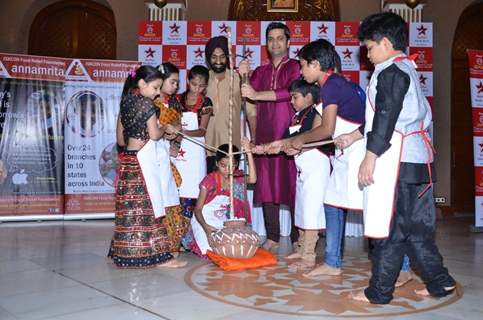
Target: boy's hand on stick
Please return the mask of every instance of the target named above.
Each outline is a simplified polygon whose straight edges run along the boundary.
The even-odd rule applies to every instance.
[[[303,146],[305,142],[301,135],[299,135],[292,138],[288,139],[287,144],[287,149],[291,149],[302,150]]]

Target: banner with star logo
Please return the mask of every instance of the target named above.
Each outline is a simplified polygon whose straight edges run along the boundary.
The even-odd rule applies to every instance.
[[[473,126],[474,162],[475,182],[475,227],[483,227],[483,50],[468,50],[468,55],[471,99]]]
[[[227,36],[230,31],[232,36],[233,52],[236,56],[236,65],[242,60],[241,56],[249,57],[252,70],[258,66],[269,62],[266,46],[265,31],[270,21],[209,21],[198,20],[194,21],[142,21],[139,26],[138,58],[143,64],[158,65],[162,62],[170,61],[180,68],[180,93],[186,89],[186,81],[185,76],[188,70],[195,65],[206,65],[205,44],[211,37],[220,36]],[[280,21],[288,26],[291,31],[291,40],[288,57],[296,59],[299,51],[306,43],[319,39],[325,39],[334,44],[341,58],[343,73],[348,79],[359,84],[362,88],[366,87],[373,67],[367,58],[367,51],[357,38],[358,28],[361,22],[309,21]],[[409,35],[409,46],[406,51],[408,55],[416,54],[420,83],[427,98],[432,107],[433,95],[433,28],[432,23],[412,23],[408,25]]]

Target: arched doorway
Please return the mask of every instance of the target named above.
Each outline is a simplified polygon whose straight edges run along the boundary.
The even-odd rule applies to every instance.
[[[116,32],[114,16],[111,9],[98,3],[92,1],[70,0],[64,0],[46,7],[37,14],[30,28],[28,54],[51,56],[85,58],[112,59],[116,59]]]
[[[451,147],[452,159],[451,182],[451,190],[452,208],[454,212],[465,213],[474,212],[474,183],[473,154],[472,112],[471,105],[468,68],[467,49],[483,49],[483,18],[483,2],[479,1],[465,8],[459,19],[454,36],[452,51],[451,106]]]

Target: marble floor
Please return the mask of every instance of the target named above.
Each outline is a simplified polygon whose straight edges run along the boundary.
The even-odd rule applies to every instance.
[[[182,259],[189,261],[188,268],[173,270],[150,269],[146,270],[121,270],[114,267],[105,257],[112,233],[113,220],[83,221],[12,223],[0,223],[0,320],[21,319],[116,319],[174,319],[178,320],[199,319],[307,319],[335,317],[351,318],[351,314],[329,313],[323,315],[307,312],[278,312],[276,305],[272,310],[256,308],[226,300],[211,297],[192,285],[204,269],[209,276],[216,273],[209,264],[188,253],[182,253]],[[438,222],[437,242],[444,257],[446,265],[461,286],[464,293],[460,299],[419,312],[400,315],[397,319],[483,319],[483,234],[470,233],[471,218],[446,218]],[[348,262],[353,261],[367,257],[366,241],[362,238],[346,238],[345,253]],[[287,238],[282,240],[281,255],[290,250]],[[323,241],[318,245],[318,252],[323,252]],[[254,273],[248,273],[246,277],[253,277]],[[364,319],[372,318],[370,312]],[[390,318],[380,315],[377,319]]]

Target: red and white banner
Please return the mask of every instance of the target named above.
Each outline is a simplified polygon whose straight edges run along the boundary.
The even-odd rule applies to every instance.
[[[483,50],[468,50],[471,99],[473,122],[474,161],[475,183],[475,227],[483,227]]]
[[[232,36],[232,43],[237,56],[237,64],[241,60],[237,55],[249,56],[252,70],[262,64],[268,63],[265,34],[266,27],[271,21],[144,21],[139,24],[138,58],[143,64],[158,65],[162,62],[170,61],[180,68],[180,93],[186,89],[186,71],[196,65],[205,65],[205,44],[211,37],[222,35],[227,36],[230,29]],[[343,72],[346,77],[365,88],[373,68],[366,56],[366,51],[357,38],[359,22],[309,21],[285,21],[291,32],[291,46],[289,52],[290,57],[296,58],[301,47],[310,41],[322,38],[327,40],[334,44],[341,58]],[[410,23],[409,28],[409,43],[408,54],[418,54],[417,62],[421,86],[431,104],[433,93],[433,75],[432,71],[433,57],[432,23]]]

